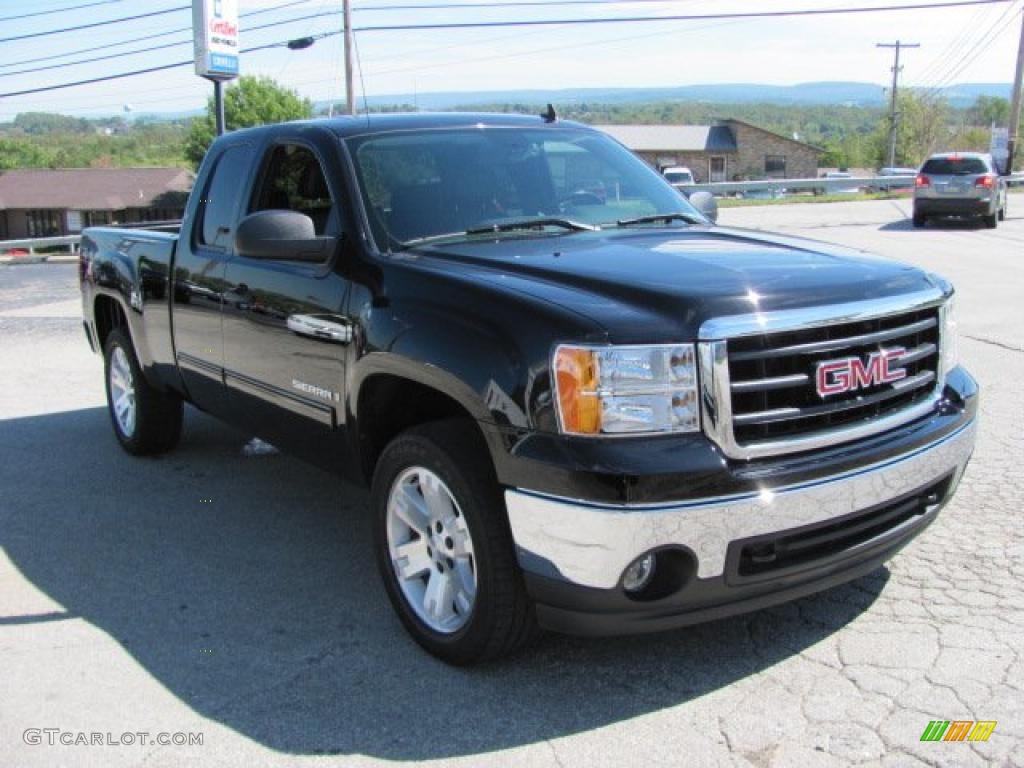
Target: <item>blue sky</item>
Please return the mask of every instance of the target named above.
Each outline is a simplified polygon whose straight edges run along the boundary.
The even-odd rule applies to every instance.
[[[904,82],[909,85],[932,85],[947,82],[1010,82],[1024,0],[1011,3],[969,8],[773,20],[660,22],[631,24],[359,33],[357,39],[366,90],[371,94],[537,88],[656,86],[738,82],[789,84],[819,80],[854,80],[882,83],[888,81],[892,52],[875,49],[875,42],[900,39],[922,43],[922,48],[905,52]],[[93,29],[0,44],[0,93],[83,79],[191,58],[191,34],[185,31],[141,43],[114,46],[137,37],[191,27],[190,10]],[[435,0],[354,0],[354,27],[467,20],[552,19],[835,7],[888,4],[891,0],[632,0],[547,7],[375,10],[371,7],[425,4]],[[0,122],[22,111],[38,110],[80,114],[112,113],[128,105],[136,112],[189,110],[202,106],[211,88],[188,67],[37,95],[0,99]],[[318,101],[343,95],[341,36],[334,36],[301,51],[278,49],[243,55],[242,72],[269,75]],[[241,20],[241,44],[245,48],[341,28],[340,0],[305,0],[296,6]],[[0,38],[187,5],[189,0],[122,0],[87,9],[0,23]],[[15,66],[20,61],[91,48],[98,56],[179,41],[177,46],[104,61],[79,64],[62,69],[11,75],[14,70],[89,58],[89,54]],[[81,4],[90,0],[0,0],[0,18]],[[239,0],[241,14],[281,4],[287,0]],[[247,31],[252,25],[275,23],[270,29]],[[293,19],[314,14],[328,14],[305,22]]]

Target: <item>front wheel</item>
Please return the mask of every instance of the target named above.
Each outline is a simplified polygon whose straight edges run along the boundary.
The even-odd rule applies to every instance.
[[[536,619],[517,564],[501,493],[473,425],[454,420],[422,425],[398,436],[385,449],[375,469],[372,490],[375,547],[378,563],[388,596],[405,628],[422,647],[448,663],[464,665],[507,655],[523,646],[534,634]]]
[[[183,401],[175,393],[158,391],[144,377],[132,344],[126,332],[119,327],[110,331],[104,346],[106,388],[108,407],[116,437],[125,450],[135,455],[149,455],[164,452],[174,447],[180,438],[183,414]]]

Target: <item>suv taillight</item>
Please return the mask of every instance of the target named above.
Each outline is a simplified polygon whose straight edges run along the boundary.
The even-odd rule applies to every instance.
[[[994,187],[995,181],[995,177],[991,175],[984,175],[977,178],[975,185],[977,187],[991,189]]]
[[[915,180],[915,187],[925,187],[930,186],[931,182],[929,177],[923,174],[918,174]]]

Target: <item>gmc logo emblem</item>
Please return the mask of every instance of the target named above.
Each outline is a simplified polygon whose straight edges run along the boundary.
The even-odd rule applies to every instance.
[[[859,357],[852,357],[818,363],[816,374],[816,386],[818,394],[823,398],[829,396],[898,381],[908,376],[906,370],[895,365],[907,353],[904,347],[895,347],[871,353],[866,362]]]

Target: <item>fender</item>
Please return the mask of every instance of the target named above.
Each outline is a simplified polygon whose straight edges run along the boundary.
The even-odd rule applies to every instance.
[[[169,307],[169,267],[174,245],[174,237],[141,231],[138,237],[126,237],[121,230],[97,228],[82,238],[82,258],[85,263],[82,273],[84,293],[83,311],[94,338],[99,339],[95,313],[96,299],[101,296],[108,297],[117,303],[126,319],[127,329],[144,374],[149,382],[159,388],[181,389],[181,383],[173,363]]]

